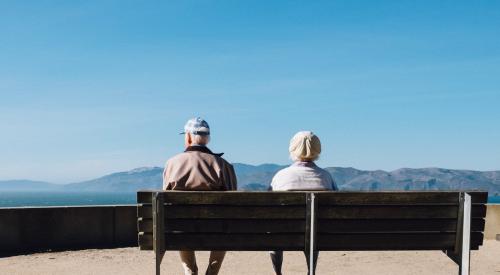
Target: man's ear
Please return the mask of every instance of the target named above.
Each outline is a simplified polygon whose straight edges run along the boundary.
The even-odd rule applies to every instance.
[[[187,135],[187,144],[189,147],[192,143],[192,137],[190,133],[185,134]]]

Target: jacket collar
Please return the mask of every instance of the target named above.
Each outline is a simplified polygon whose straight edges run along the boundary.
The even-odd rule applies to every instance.
[[[316,167],[316,164],[312,161],[297,161],[293,163],[292,166],[311,167]]]
[[[210,149],[205,146],[190,146],[186,148],[184,152],[189,152],[193,151],[205,153],[220,157],[225,153],[213,153]]]

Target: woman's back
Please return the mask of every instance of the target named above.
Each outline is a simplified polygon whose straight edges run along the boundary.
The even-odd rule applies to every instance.
[[[288,167],[281,170],[274,176],[271,184],[272,190],[277,191],[307,190],[338,190],[330,174],[326,170],[319,168],[313,161],[297,161]]]

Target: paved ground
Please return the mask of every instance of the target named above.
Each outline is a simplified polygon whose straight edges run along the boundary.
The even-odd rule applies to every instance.
[[[140,251],[136,248],[125,248],[121,249],[87,250],[65,252],[45,253],[0,258],[0,274],[13,275],[19,274],[48,275],[87,274],[91,275],[106,274],[153,274],[154,266],[154,259],[152,251]],[[457,274],[458,269],[456,265],[442,253],[434,251],[432,252],[321,252],[319,260],[317,274],[345,274],[349,275],[364,274],[402,275],[409,274],[421,274],[444,275]],[[220,274],[225,275],[238,275],[273,274],[267,252],[228,252]],[[480,251],[474,251],[472,255],[472,275],[500,275],[500,241],[486,241]],[[300,275],[306,274],[305,260],[302,253],[296,252],[285,253],[284,271],[285,275],[295,274]],[[167,252],[162,265],[162,274],[182,274],[177,253]],[[200,271],[206,267],[208,252],[199,252],[198,256]]]

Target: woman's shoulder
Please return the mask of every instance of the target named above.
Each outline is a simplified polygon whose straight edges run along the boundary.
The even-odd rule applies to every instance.
[[[294,174],[294,172],[291,166],[289,166],[280,170],[274,175],[273,180],[276,179],[283,178],[281,177],[286,177],[290,176]]]

